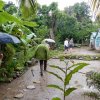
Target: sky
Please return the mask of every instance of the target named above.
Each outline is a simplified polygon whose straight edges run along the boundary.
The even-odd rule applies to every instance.
[[[66,7],[71,6],[78,2],[82,2],[83,1],[88,3],[88,0],[37,0],[37,1],[40,5],[44,5],[44,4],[48,5],[52,3],[53,2],[58,2],[58,8],[61,10],[63,10],[65,6]],[[16,5],[16,0],[3,0],[7,2],[9,1],[13,1]]]
[[[78,2],[82,2],[83,1],[88,2],[88,0],[36,0],[40,3],[39,4],[43,5],[44,4],[48,5],[52,3],[53,2],[58,2],[58,8],[61,10],[63,10],[65,6],[66,7],[71,6]]]

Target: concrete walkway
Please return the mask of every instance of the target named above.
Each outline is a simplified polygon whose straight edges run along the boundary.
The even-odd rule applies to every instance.
[[[55,77],[46,72],[44,72],[44,76],[42,77],[41,78],[40,73],[39,64],[36,65],[28,69],[28,71],[21,77],[16,79],[10,83],[8,84],[1,84],[0,87],[0,100],[19,100],[15,98],[13,97],[17,94],[23,93],[22,94],[24,95],[20,100],[51,100],[51,98],[57,96],[62,98],[61,100],[63,100],[63,94],[61,91],[51,88],[48,88],[47,85],[50,84],[56,84],[60,86],[63,86],[63,83]],[[66,96],[66,100],[95,100],[83,95],[84,92],[88,90],[87,86],[86,85],[86,80],[85,73],[91,71],[100,71],[100,61],[89,61],[75,60],[74,59],[75,63],[81,62],[85,62],[91,64],[81,70],[80,73],[75,74],[72,79],[70,83],[70,86],[74,86],[78,88],[77,90],[76,90],[67,97]],[[51,65],[56,65],[64,69],[65,69],[66,66],[64,62],[59,60],[60,59],[50,59],[48,62],[48,70],[57,73],[61,76],[64,77],[64,75],[61,71],[57,70],[55,70],[49,67]],[[77,48],[79,49],[74,49],[75,51],[73,53],[77,54],[80,50],[80,53],[89,54],[97,54],[99,53],[94,53],[94,51],[87,51],[84,47],[83,49]],[[34,85],[35,87],[35,89],[30,90],[26,88],[29,85]],[[34,71],[34,77],[32,76],[31,69],[35,70]],[[33,83],[33,81],[37,81],[37,83]],[[86,51],[83,50],[85,49]]]
[[[73,48],[73,49],[70,54],[69,50],[68,52],[65,53],[69,54],[82,55],[100,55],[100,51],[92,50],[88,47],[84,46],[85,47],[77,48]]]

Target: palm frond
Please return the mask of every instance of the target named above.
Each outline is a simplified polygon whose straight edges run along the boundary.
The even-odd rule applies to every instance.
[[[31,15],[35,15],[37,7],[37,4],[36,0],[21,0],[21,2],[19,2],[21,11],[24,18],[27,18],[33,16]]]

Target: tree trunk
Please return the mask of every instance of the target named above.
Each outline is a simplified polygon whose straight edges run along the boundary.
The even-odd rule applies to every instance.
[[[54,40],[55,39],[54,35],[53,30],[54,29],[50,28],[50,38]]]

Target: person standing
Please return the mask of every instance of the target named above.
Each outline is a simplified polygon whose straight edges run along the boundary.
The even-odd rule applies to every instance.
[[[69,46],[68,48],[69,44],[68,46],[69,42],[68,44],[68,38],[66,38],[64,42],[64,49],[66,54],[66,49],[68,52]]]
[[[69,41],[69,50],[71,53],[74,46],[73,38],[72,37]]]
[[[40,63],[40,73],[42,77],[43,75],[43,66],[45,71],[46,71],[47,67],[47,61],[49,58],[49,49],[48,45],[44,44],[39,44],[36,48],[34,54],[34,58],[38,59]]]

